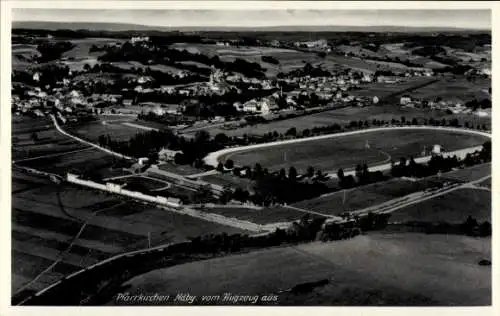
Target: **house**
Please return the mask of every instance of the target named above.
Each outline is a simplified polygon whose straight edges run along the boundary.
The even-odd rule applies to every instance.
[[[136,37],[132,37],[130,41],[131,41],[132,44],[144,42],[148,42],[149,41],[149,37],[148,36],[140,37],[142,36],[138,36]]]
[[[403,95],[400,99],[400,105],[405,105],[409,104],[412,100],[410,96],[406,95]]]
[[[143,157],[138,159],[138,163],[141,165],[144,165],[148,163],[149,159],[150,158]]]
[[[166,148],[162,148],[158,154],[159,155],[159,159],[163,161],[174,161],[177,154],[182,154],[182,151],[178,150],[171,150]]]

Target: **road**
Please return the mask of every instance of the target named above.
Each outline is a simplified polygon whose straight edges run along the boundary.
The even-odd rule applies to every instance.
[[[91,142],[87,141],[75,136],[68,133],[62,129],[59,125],[55,116],[51,114],[51,117],[55,127],[60,133],[77,141],[83,144],[91,146],[107,153],[115,156],[129,160],[135,160],[134,158],[130,157],[100,146]]]
[[[208,154],[203,160],[205,164],[217,167],[219,161],[222,156],[234,153],[282,145],[299,143],[318,140],[342,137],[367,133],[387,131],[398,130],[417,130],[421,129],[428,130],[443,131],[458,132],[466,134],[473,134],[491,138],[491,134],[487,132],[477,131],[477,130],[449,127],[423,126],[392,126],[390,127],[385,127],[364,129],[355,131],[331,134],[302,138],[278,141],[260,144],[227,148]],[[461,150],[466,151],[474,149],[479,147],[463,149]],[[376,171],[375,167],[370,168],[372,171]],[[428,157],[420,157],[424,159]],[[383,168],[387,168],[386,164]]]

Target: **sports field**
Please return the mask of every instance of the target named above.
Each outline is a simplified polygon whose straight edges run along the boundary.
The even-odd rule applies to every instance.
[[[324,243],[318,242],[297,246],[256,251],[249,253],[185,264],[169,268],[160,269],[135,277],[124,284],[130,293],[145,293],[174,294],[180,292],[188,292],[192,295],[221,295],[228,293],[243,295],[261,295],[278,294],[280,305],[402,305],[471,306],[491,304],[491,267],[477,265],[481,258],[491,258],[491,240],[487,238],[477,239],[461,236],[413,234],[369,234],[349,240]],[[277,293],[302,283],[318,281],[329,278],[329,284],[303,294]]]
[[[263,167],[273,170],[293,166],[302,173],[310,166],[329,172],[336,172],[338,168],[351,169],[357,164],[363,164],[374,165],[388,163],[392,159],[398,161],[400,157],[419,157],[424,149],[431,150],[434,144],[440,144],[445,152],[482,145],[487,139],[481,136],[456,132],[429,130],[419,129],[421,130],[391,130],[365,133],[361,134],[289,144],[254,149],[246,151],[230,153],[221,157],[221,160],[233,159],[237,165],[245,165],[252,166],[259,162]]]

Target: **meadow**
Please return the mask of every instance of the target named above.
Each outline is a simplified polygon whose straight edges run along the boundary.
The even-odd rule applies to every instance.
[[[491,240],[457,236],[413,234],[383,234],[373,233],[348,240],[331,242],[316,242],[302,245],[254,251],[250,253],[195,262],[152,271],[135,277],[123,284],[129,293],[155,293],[170,294],[184,291],[194,295],[222,295],[226,293],[236,293],[242,295],[276,294],[279,298],[278,305],[393,306],[474,306],[491,304],[491,268],[477,265],[478,258],[491,258]],[[319,281],[327,278],[331,283],[303,294],[279,293],[298,284]]]

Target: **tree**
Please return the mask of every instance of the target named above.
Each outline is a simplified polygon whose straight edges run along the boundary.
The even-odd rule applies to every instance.
[[[287,136],[295,136],[297,135],[297,131],[295,127],[293,127],[288,130],[287,131],[285,134]]]
[[[281,180],[286,179],[286,172],[284,168],[281,168],[279,172],[279,177]]]
[[[229,159],[225,162],[225,167],[228,169],[232,169],[234,167],[234,163],[233,160]]]
[[[297,171],[295,167],[292,166],[289,168],[288,177],[291,181],[296,181],[297,175]]]
[[[219,162],[216,169],[217,171],[222,172],[224,171],[224,164],[223,166],[222,162]]]
[[[39,139],[39,137],[37,133],[33,132],[31,135],[31,139],[35,142],[37,142]]]
[[[233,175],[237,177],[240,177],[241,176],[241,172],[239,168],[234,168],[233,171]]]
[[[256,163],[254,167],[254,171],[255,177],[259,178],[262,174],[262,167],[260,163]]]
[[[307,169],[307,177],[309,177],[310,178],[314,176],[314,171],[315,171],[314,167],[310,166]]]
[[[338,168],[337,175],[337,176],[339,180],[343,180],[345,176],[344,173],[343,169],[341,167],[339,170]]]
[[[357,164],[355,168],[355,174],[358,179],[361,178],[362,174],[362,166],[359,164]]]

